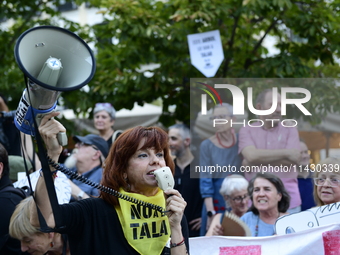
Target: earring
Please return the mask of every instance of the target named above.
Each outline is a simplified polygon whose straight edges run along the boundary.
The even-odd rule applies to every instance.
[[[50,247],[53,248],[54,246],[54,242],[50,242]]]

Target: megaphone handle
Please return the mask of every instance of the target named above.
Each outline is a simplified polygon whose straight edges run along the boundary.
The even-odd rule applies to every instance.
[[[65,146],[68,144],[68,140],[67,137],[66,132],[59,132],[57,135],[57,137],[58,141],[61,146]],[[42,114],[37,114],[36,117],[36,121],[38,126],[40,125],[41,119],[42,119],[44,115],[48,114],[49,113],[44,113]]]
[[[58,141],[61,146],[66,146],[68,144],[68,140],[67,137],[66,132],[59,132],[57,135],[57,137]]]

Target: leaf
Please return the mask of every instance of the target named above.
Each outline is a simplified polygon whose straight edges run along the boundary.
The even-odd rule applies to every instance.
[[[166,126],[177,121],[190,122],[190,78],[203,78],[202,74],[191,64],[187,39],[187,35],[214,30],[220,30],[224,59],[216,74],[215,78],[233,77],[238,78],[253,77],[270,78],[274,77],[291,78],[339,77],[340,73],[337,62],[340,50],[340,16],[338,12],[339,4],[335,1],[306,1],[294,2],[287,0],[251,0],[247,1],[231,0],[201,0],[197,1],[179,0],[160,1],[142,0],[89,0],[90,4],[98,8],[98,15],[102,15],[103,23],[92,26],[85,26],[63,19],[65,27],[75,32],[88,43],[96,46],[96,72],[94,77],[89,83],[89,92],[79,91],[63,92],[61,96],[65,107],[73,109],[79,114],[90,111],[96,102],[106,100],[113,103],[117,111],[123,108],[132,109],[134,102],[144,103],[158,100],[163,103],[165,113],[159,120]],[[10,99],[9,103],[10,109],[16,109],[25,86],[22,74],[14,58],[13,50],[17,39],[21,33],[34,26],[44,24],[58,24],[53,21],[61,19],[61,13],[49,6],[59,1],[42,1],[41,5],[36,5],[35,1],[23,0],[4,1],[1,10],[1,18],[13,19],[13,26],[0,30],[0,71],[2,75],[1,92]],[[340,92],[331,84],[320,88],[316,86],[312,89],[321,97],[313,97],[310,103],[313,108],[328,110],[332,107],[339,111],[337,100],[340,96]],[[168,109],[169,105],[176,105],[176,110],[170,114]],[[268,46],[268,41],[275,45],[275,54],[272,46]],[[79,6],[87,1],[76,0]],[[154,74],[150,77],[145,76],[146,71]],[[118,43],[112,45],[112,37]],[[146,70],[141,72],[141,68],[146,66]],[[318,121],[317,117],[310,121]]]

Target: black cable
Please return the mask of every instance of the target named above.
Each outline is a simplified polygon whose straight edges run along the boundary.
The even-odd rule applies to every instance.
[[[165,212],[162,207],[154,204],[137,199],[123,194],[117,191],[110,188],[94,182],[83,176],[79,175],[73,171],[69,169],[54,162],[51,158],[47,156],[48,161],[49,165],[50,165],[57,170],[58,170],[69,176],[70,176],[71,179],[75,179],[80,181],[88,185],[98,189],[101,191],[117,197],[119,198],[138,205],[145,206],[160,212],[160,213],[164,214]]]

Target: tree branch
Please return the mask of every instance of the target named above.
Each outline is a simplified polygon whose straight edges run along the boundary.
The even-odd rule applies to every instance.
[[[279,20],[279,18],[277,19],[272,21],[272,22],[266,30],[264,34],[255,46],[250,55],[250,56],[254,56],[256,52],[259,48],[262,45],[263,41],[268,34],[276,25]],[[252,63],[257,62],[255,61],[251,61],[251,58],[247,58],[244,65],[244,68],[247,70]]]
[[[260,22],[264,20],[264,17],[260,17],[260,18],[255,19],[257,18],[253,18],[249,21],[252,23],[255,23]]]
[[[253,64],[258,62],[265,61],[263,60],[265,59],[261,58],[254,60],[250,60],[249,57],[246,61],[247,67],[248,67]]]
[[[258,49],[262,44],[263,41],[270,31],[274,28],[278,21],[278,18],[277,20],[273,20],[269,27],[267,29],[262,37],[255,46],[252,52],[252,54],[255,54]]]
[[[231,50],[234,44],[234,40],[236,35],[236,31],[240,17],[240,15],[239,15],[235,17],[235,21],[233,27],[231,35],[231,37],[228,43],[229,47],[230,51]],[[230,62],[232,58],[230,57],[228,58],[226,58],[225,63],[223,68],[222,77],[226,77],[228,72]]]

